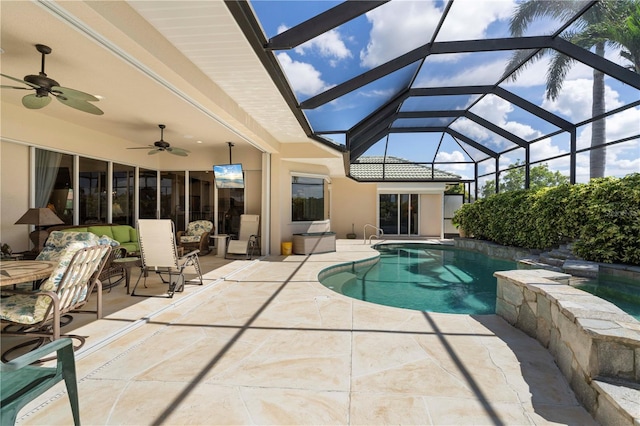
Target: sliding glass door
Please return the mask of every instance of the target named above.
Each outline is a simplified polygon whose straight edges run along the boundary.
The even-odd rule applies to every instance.
[[[379,226],[383,231],[385,235],[418,235],[419,231],[418,216],[418,202],[419,198],[418,194],[379,194]]]

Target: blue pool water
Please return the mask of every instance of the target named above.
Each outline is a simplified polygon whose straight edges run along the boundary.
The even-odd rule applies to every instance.
[[[608,276],[604,276],[596,280],[587,280],[575,287],[593,294],[601,298],[611,302],[640,321],[640,283],[636,280]]]
[[[378,304],[417,310],[444,313],[489,314],[495,313],[496,289],[496,278],[492,276],[495,271],[518,269],[515,262],[487,257],[479,253],[438,245],[414,243],[384,244],[375,247],[380,253],[379,261],[374,263],[368,262],[356,266],[354,270],[344,271],[342,267],[320,279],[323,285],[349,297]],[[603,277],[597,280],[585,280],[578,288],[610,301],[640,321],[640,282],[621,278]]]
[[[411,243],[409,244],[385,244],[375,247],[380,253],[380,260],[372,265],[356,267],[355,271],[341,272],[325,277],[321,281],[324,285],[350,297],[378,304],[424,311],[448,313],[483,314],[495,314],[496,286],[496,278],[492,276],[495,271],[516,269],[516,262],[491,258],[479,253],[429,244]]]

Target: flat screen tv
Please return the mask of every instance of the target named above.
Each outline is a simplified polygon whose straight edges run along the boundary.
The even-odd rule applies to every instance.
[[[244,183],[242,165],[240,164],[228,164],[226,165],[214,165],[213,169],[215,181],[217,188],[244,188]]]

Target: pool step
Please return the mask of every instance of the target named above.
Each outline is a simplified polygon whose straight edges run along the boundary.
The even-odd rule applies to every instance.
[[[593,407],[595,419],[603,424],[636,424],[640,415],[640,385],[634,382],[604,378],[599,378],[592,381],[595,388],[598,392],[597,405]]]
[[[343,271],[345,272],[339,272],[323,279],[323,285],[339,293],[342,293],[342,289],[344,285],[357,283],[357,279],[356,275],[350,272]]]
[[[570,274],[574,276],[582,277],[597,278],[599,273],[599,266],[597,263],[585,261],[577,260],[567,260],[563,263],[562,268],[563,272]]]

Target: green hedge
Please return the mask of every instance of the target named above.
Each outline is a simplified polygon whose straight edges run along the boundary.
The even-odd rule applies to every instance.
[[[635,173],[622,178],[607,178],[595,179],[587,184],[565,185],[537,190],[523,190],[500,193],[470,204],[465,204],[453,216],[454,225],[461,227],[475,238],[492,241],[504,245],[544,250],[555,247],[563,243],[573,241],[575,253],[584,259],[600,262],[640,265],[640,174]]]

